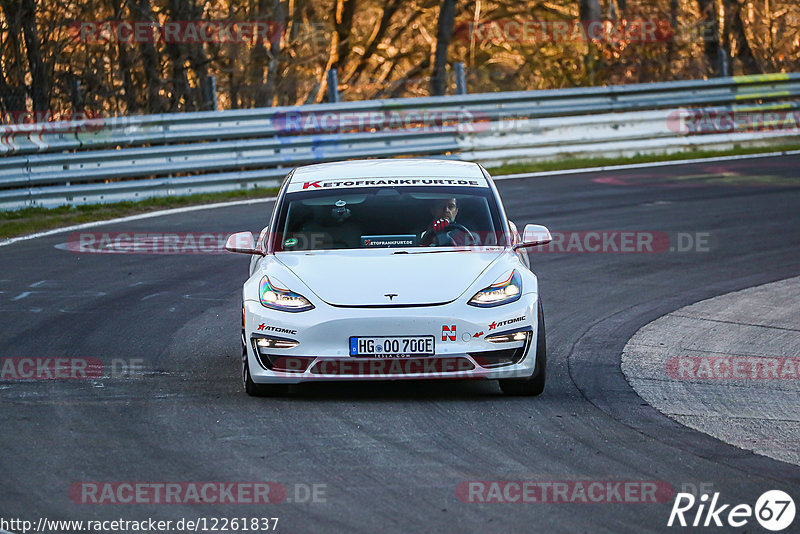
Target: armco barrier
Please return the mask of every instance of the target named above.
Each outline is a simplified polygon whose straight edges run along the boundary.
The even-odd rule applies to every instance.
[[[744,113],[783,116],[800,113],[800,72],[661,83],[539,91],[495,93],[326,104],[292,107],[153,115],[0,126],[0,209],[116,201],[276,185],[293,166],[363,157],[432,156],[480,161],[487,166],[568,156],[607,156],[772,143],[799,135],[797,128],[755,128],[742,122],[722,131],[680,131],[678,118],[689,111],[715,115]]]

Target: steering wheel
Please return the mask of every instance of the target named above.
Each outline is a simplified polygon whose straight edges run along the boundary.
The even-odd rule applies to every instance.
[[[420,238],[421,242],[424,242],[432,236],[433,237],[431,245],[442,246],[458,246],[453,238],[452,233],[457,231],[464,233],[467,239],[466,245],[473,245],[478,243],[477,237],[468,229],[464,226],[458,223],[452,223],[438,231],[431,229],[425,231]]]

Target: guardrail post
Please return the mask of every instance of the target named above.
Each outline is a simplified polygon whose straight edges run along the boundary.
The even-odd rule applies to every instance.
[[[454,65],[456,84],[456,94],[461,95],[467,94],[466,86],[465,71],[465,67],[463,62],[456,62]]]
[[[207,81],[202,88],[202,92],[204,101],[204,105],[208,110],[217,111],[218,109],[217,90],[216,77],[212,75],[207,78]]]
[[[329,102],[334,103],[339,103],[338,80],[338,76],[336,68],[328,70],[327,80],[328,98]]]
[[[73,109],[79,111],[83,111],[84,105],[83,91],[81,87],[80,80],[73,76],[70,79],[70,88],[71,98]]]
[[[724,46],[720,46],[718,49],[718,53],[719,71],[721,77],[729,77],[729,68],[728,53]]]

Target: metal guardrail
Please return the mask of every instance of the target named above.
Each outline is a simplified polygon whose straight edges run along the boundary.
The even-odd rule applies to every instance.
[[[618,86],[369,101],[276,108],[138,116],[0,127],[0,186],[0,209],[14,209],[25,206],[134,200],[148,197],[277,185],[290,168],[303,164],[363,157],[424,156],[433,155],[479,161],[491,165],[569,155],[629,154],[765,142],[785,136],[787,132],[754,132],[739,124],[731,132],[691,135],[675,130],[676,119],[685,107],[702,108],[708,114],[800,110],[800,73],[792,73]],[[329,119],[335,127],[329,129],[317,124]],[[401,124],[390,122],[400,116]]]

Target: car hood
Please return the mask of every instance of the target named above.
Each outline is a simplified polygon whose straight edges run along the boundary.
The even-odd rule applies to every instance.
[[[277,253],[276,259],[290,270],[319,298],[331,305],[350,306],[424,305],[450,302],[461,296],[492,263],[503,253],[502,249],[475,251],[455,250],[441,251],[382,249],[376,250],[302,252]]]

